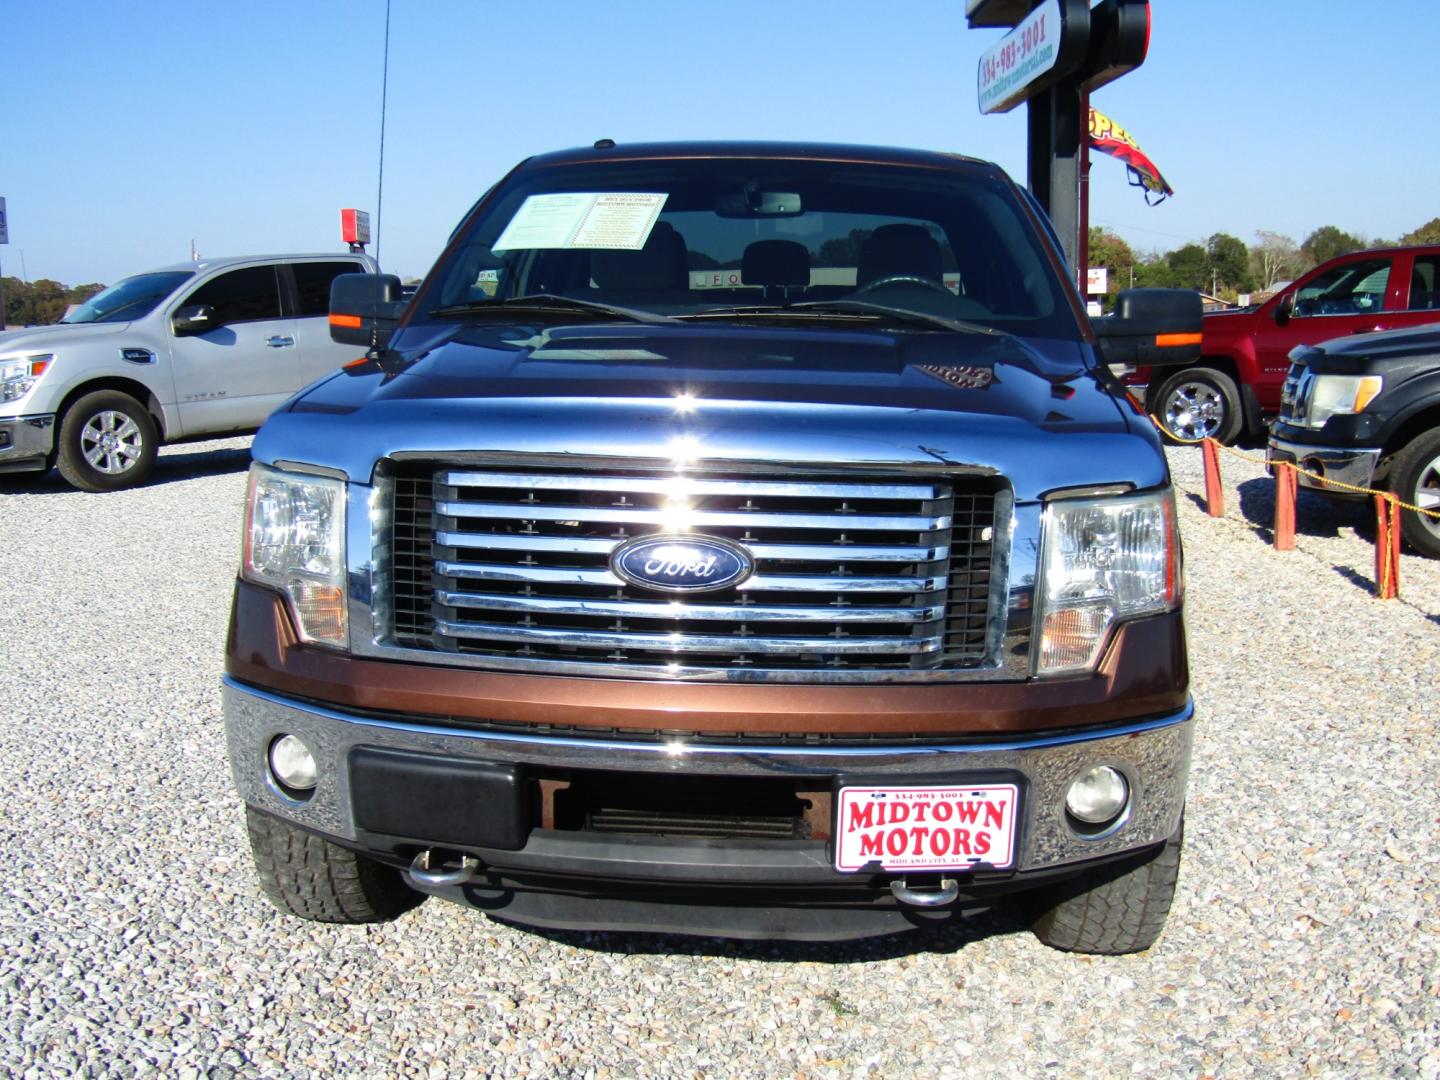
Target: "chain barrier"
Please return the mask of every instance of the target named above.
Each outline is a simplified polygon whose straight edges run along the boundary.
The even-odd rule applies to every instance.
[[[1373,497],[1377,515],[1376,560],[1377,595],[1383,599],[1399,597],[1400,510],[1404,510],[1440,520],[1440,510],[1427,509],[1402,500],[1394,492],[1344,483],[1300,467],[1297,463],[1246,454],[1209,437],[1189,439],[1172,434],[1155,415],[1147,414],[1162,435],[1178,444],[1202,446],[1206,455],[1206,491],[1207,511],[1212,516],[1223,516],[1223,489],[1220,484],[1218,451],[1223,451],[1248,463],[1261,465],[1272,471],[1277,480],[1275,543],[1277,550],[1293,550],[1294,513],[1292,501],[1287,515],[1281,510],[1281,472],[1287,470],[1291,477],[1287,494],[1293,501],[1298,485],[1298,476],[1305,476],[1317,482],[1321,489],[1334,489]]]

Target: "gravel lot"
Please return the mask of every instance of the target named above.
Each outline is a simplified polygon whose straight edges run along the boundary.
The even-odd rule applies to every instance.
[[[1049,952],[1012,920],[995,916],[956,933],[836,947],[754,945],[651,936],[539,935],[433,900],[387,926],[331,929],[279,916],[259,897],[224,756],[218,687],[225,620],[237,552],[247,444],[244,440],[170,448],[147,488],[110,495],[77,494],[58,481],[0,480],[0,697],[6,708],[0,731],[0,861],[8,876],[0,891],[0,1069],[13,1074],[234,1075],[900,1075],[1440,1075],[1440,758],[1434,725],[1440,650],[1440,564],[1404,557],[1400,603],[1371,598],[1373,522],[1301,494],[1299,552],[1269,550],[1270,486],[1259,467],[1225,456],[1229,518],[1212,520],[1182,492],[1195,698],[1202,710],[1179,895],[1166,936],[1146,955],[1105,960]],[[1183,492],[1202,492],[1198,449],[1170,451]]]

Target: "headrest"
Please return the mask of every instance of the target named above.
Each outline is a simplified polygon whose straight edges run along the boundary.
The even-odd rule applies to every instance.
[[[591,255],[591,278],[599,288],[627,291],[657,291],[687,288],[687,248],[681,235],[668,222],[656,222],[642,250],[594,250]]]
[[[862,286],[885,277],[900,275],[924,277],[938,282],[942,280],[942,259],[939,245],[929,230],[919,225],[903,224],[889,224],[877,228],[865,242],[860,255],[857,271],[857,285]]]
[[[746,285],[801,287],[810,285],[809,251],[802,243],[785,240],[764,240],[751,243],[744,250],[742,261],[741,280]]]

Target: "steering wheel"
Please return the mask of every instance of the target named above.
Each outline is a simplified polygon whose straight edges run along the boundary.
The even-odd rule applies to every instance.
[[[860,296],[891,284],[919,285],[949,296],[954,296],[945,285],[930,278],[918,275],[906,274],[893,274],[880,277],[854,290],[851,296]]]

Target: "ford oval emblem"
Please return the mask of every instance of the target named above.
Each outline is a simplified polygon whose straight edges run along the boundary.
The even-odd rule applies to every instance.
[[[652,535],[625,542],[613,551],[610,561],[611,570],[624,581],[644,588],[677,593],[710,592],[732,587],[747,579],[754,572],[754,559],[743,547],[725,539],[700,535]]]

